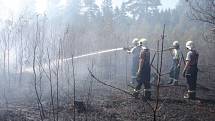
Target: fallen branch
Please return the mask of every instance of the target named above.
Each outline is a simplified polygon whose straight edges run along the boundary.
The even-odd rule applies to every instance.
[[[101,81],[96,77],[95,76],[89,68],[88,69],[88,70],[92,78],[93,78],[98,82],[102,84],[115,89],[125,93],[129,95],[134,96],[129,92],[127,91],[116,87],[108,84],[104,82]]]
[[[92,78],[93,78],[98,82],[104,85],[112,88],[120,91],[124,93],[132,96],[133,98],[133,94],[131,94],[131,93],[127,91],[116,87],[108,84],[104,82],[101,81],[97,78],[96,77],[88,67],[88,70]],[[152,112],[154,108],[153,107],[148,101],[147,99],[146,102],[150,107],[152,110]]]

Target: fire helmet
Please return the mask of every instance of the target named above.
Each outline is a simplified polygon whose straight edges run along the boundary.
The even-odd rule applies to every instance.
[[[133,45],[138,44],[138,38],[134,38],[132,42],[132,44],[135,44]]]
[[[144,38],[143,38],[139,40],[139,45],[143,46],[147,46],[148,45],[148,41]]]
[[[179,42],[178,41],[174,41],[173,44],[174,49],[175,48],[179,48]]]
[[[187,41],[186,44],[186,49],[187,47],[190,51],[191,50],[194,48],[194,44],[193,41]]]

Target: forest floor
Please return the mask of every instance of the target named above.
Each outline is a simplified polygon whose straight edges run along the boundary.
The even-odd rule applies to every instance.
[[[76,120],[79,121],[149,121],[153,120],[153,113],[151,108],[148,103],[140,99],[136,99],[133,97],[124,93],[104,87],[100,87],[92,90],[90,98],[88,98],[88,101],[85,101],[87,111],[83,113],[78,113],[76,110]],[[164,121],[215,121],[215,97],[210,95],[215,93],[214,91],[205,89],[205,88],[198,86],[198,90],[197,95],[198,99],[195,101],[191,101],[183,99],[183,93],[185,92],[186,88],[180,86],[176,87],[172,86],[170,87],[161,87],[161,93],[159,103],[159,110],[157,116],[157,120]],[[23,101],[19,103],[9,104],[6,106],[1,106],[0,111],[0,121],[40,121],[39,111],[35,104],[25,103]],[[73,106],[72,101],[67,104],[63,103],[59,105],[59,121],[73,121]],[[54,121],[53,116],[51,112],[48,107],[49,107],[49,103],[44,103],[45,110],[47,118],[43,121]],[[155,105],[155,94],[153,94],[152,99],[149,103],[153,106]]]

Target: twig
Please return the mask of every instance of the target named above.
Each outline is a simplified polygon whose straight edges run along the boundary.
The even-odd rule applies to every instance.
[[[88,89],[87,99],[86,104],[87,104],[86,107],[86,111],[87,109],[86,114],[86,121],[88,121],[88,115],[89,117],[88,113],[89,109],[88,111],[89,107],[89,106],[91,102],[90,103],[91,99],[90,98],[92,95],[93,81],[92,76],[90,79],[90,85]],[[93,71],[94,65],[93,60],[92,62],[92,66],[91,67]]]
[[[104,82],[101,81],[96,77],[95,76],[89,68],[88,69],[88,70],[92,78],[93,78],[98,82],[104,85],[112,88],[120,91],[133,97],[133,94],[132,94],[127,91],[116,87],[108,84]],[[146,102],[150,107],[153,111],[153,106],[146,100]]]
[[[127,91],[124,90],[116,87],[108,84],[104,82],[101,81],[96,77],[95,76],[89,68],[88,69],[88,70],[92,78],[93,78],[98,82],[104,85],[115,89],[125,93],[129,95],[134,96],[132,94]]]
[[[97,78],[95,76],[89,68],[88,69],[88,70],[92,78],[93,78],[98,82],[104,85],[112,88],[120,91],[133,97],[133,94],[132,94],[127,91],[114,86],[113,86],[101,81]],[[153,105],[152,107],[151,103],[148,103],[150,102],[146,100],[146,102],[150,107],[152,110],[153,112]]]
[[[154,53],[151,63],[152,66],[153,63],[157,53]]]

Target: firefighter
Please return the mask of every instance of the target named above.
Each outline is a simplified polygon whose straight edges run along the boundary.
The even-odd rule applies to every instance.
[[[186,77],[188,88],[187,94],[184,95],[184,98],[187,99],[195,99],[196,95],[196,86],[197,76],[198,68],[197,64],[198,66],[198,61],[199,55],[195,48],[193,41],[187,41],[186,46],[187,49],[189,50],[186,57],[186,62],[183,72],[183,76]]]
[[[178,41],[174,41],[173,44],[173,48],[171,49],[171,53],[173,62],[172,62],[173,64],[170,71],[169,78],[170,76],[170,81],[167,83],[170,84],[177,85],[178,84],[178,80],[180,71],[180,60],[181,62],[180,55],[180,46]]]
[[[132,42],[133,46],[131,49],[127,48],[124,48],[125,51],[126,49],[129,54],[132,54],[132,58],[131,73],[131,79],[130,84],[134,85],[134,84],[138,83],[136,81],[137,76],[136,75],[138,69],[139,61],[139,55],[142,49],[141,45],[139,45],[138,40],[139,42],[138,38],[134,38]]]
[[[147,100],[151,98],[150,85],[150,74],[151,70],[150,61],[150,51],[147,45],[147,40],[143,38],[139,42],[140,46],[142,46],[142,49],[140,53],[139,60],[139,67],[137,73],[137,83],[138,83],[135,89],[134,90],[134,96],[137,98],[142,85],[143,83],[144,85],[144,95],[143,99]]]

